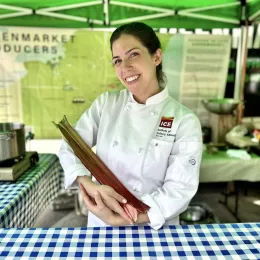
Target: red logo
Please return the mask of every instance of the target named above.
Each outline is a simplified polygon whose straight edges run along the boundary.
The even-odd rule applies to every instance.
[[[172,123],[174,119],[174,117],[163,117],[161,118],[160,127],[169,128],[173,127],[172,126]]]

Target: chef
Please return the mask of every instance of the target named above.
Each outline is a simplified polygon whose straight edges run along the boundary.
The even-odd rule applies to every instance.
[[[63,140],[59,155],[60,161],[65,173],[65,188],[79,183],[85,203],[89,209],[88,220],[88,226],[93,227],[110,225],[117,226],[133,224],[140,225],[147,224],[156,230],[164,225],[179,224],[179,216],[186,208],[197,190],[199,182],[199,172],[202,149],[202,136],[200,122],[193,112],[179,103],[169,96],[162,69],[162,55],[160,42],[153,29],[143,23],[136,22],[123,25],[114,31],[110,39],[113,64],[118,78],[126,88],[124,90],[104,93],[98,97],[87,111],[83,114],[75,125],[75,129],[89,146],[96,146],[96,152],[99,157],[131,193],[150,207],[147,213],[139,213],[135,224],[130,220],[118,202],[127,203],[126,198],[116,192],[110,187],[94,183],[91,178],[91,174],[74,154],[72,150],[67,143]]]

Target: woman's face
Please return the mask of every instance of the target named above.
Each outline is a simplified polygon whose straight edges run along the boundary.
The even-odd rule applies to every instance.
[[[130,35],[125,34],[120,36],[120,38],[115,41],[112,46],[112,50],[113,62],[117,75],[120,80],[133,95],[137,101],[143,103],[151,96],[159,92],[159,86],[158,81],[156,75],[156,66],[161,63],[162,54],[159,48],[154,55],[150,55],[148,49],[136,38]]]

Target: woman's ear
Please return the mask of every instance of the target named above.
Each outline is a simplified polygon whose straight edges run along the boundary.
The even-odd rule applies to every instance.
[[[154,55],[154,57],[155,65],[158,66],[162,61],[162,50],[161,49],[157,49]]]

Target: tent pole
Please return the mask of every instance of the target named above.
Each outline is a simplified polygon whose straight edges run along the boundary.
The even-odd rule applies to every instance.
[[[131,18],[124,19],[112,21],[111,22],[110,24],[113,25],[115,25],[123,23],[128,23],[133,22],[146,20],[158,18],[163,17],[172,16],[174,15],[174,11],[173,10],[170,14],[170,12],[166,13],[162,13],[149,15],[140,16]]]
[[[30,11],[24,12],[19,12],[7,14],[0,15],[0,19],[4,19],[8,18],[19,17],[29,15],[30,15],[34,12],[31,10]]]
[[[244,25],[242,25],[241,28],[240,34],[238,47],[237,50],[236,69],[235,78],[234,95],[234,99],[236,99],[240,100],[240,96],[241,78],[243,65],[242,64],[244,51],[243,50],[245,39],[244,41],[245,35],[245,30]],[[240,4],[242,5],[241,14],[241,24],[246,24],[245,23],[246,16],[245,18],[246,12],[246,1],[244,0],[240,0]]]
[[[247,49],[248,31],[248,24],[246,12],[247,11],[246,6],[246,0],[241,0],[242,9],[241,10],[241,36],[239,42],[237,53],[236,71],[235,82],[234,95],[234,99],[243,101],[244,97],[244,89],[246,70]],[[244,107],[244,104],[240,104],[238,107],[237,123],[240,124],[242,123]]]
[[[109,7],[108,0],[104,0],[104,4],[103,2],[104,6],[104,11],[105,21],[105,25],[109,25]]]
[[[8,5],[2,4],[0,4],[0,9],[5,9],[15,11],[23,12],[27,12],[31,11],[32,13],[32,9],[30,8],[26,8],[15,6]]]
[[[0,9],[10,10],[14,11],[18,11],[13,13],[2,14],[0,15],[0,19],[4,19],[8,18],[17,17],[23,16],[30,15],[34,12],[33,11],[32,9],[20,7],[7,5],[3,4],[0,4]]]
[[[40,9],[38,9],[38,11],[42,11],[49,12],[57,11],[69,9],[73,9],[83,7],[91,6],[96,5],[100,5],[104,3],[101,1],[93,1],[91,2],[86,2],[75,4],[65,5],[53,7],[44,8]]]
[[[254,13],[249,17],[249,21],[253,21],[254,19],[260,15],[260,10],[258,10],[258,11]]]
[[[242,31],[244,31],[242,34],[243,38],[242,39],[242,44],[241,67],[241,76],[240,87],[239,100],[244,100],[244,90],[246,74],[246,69],[247,53],[248,27],[247,22],[246,25],[247,26],[243,26]],[[242,122],[244,110],[244,104],[240,104],[238,110],[238,124],[241,124]]]
[[[103,25],[104,23],[104,21],[102,20],[89,19],[84,17],[80,17],[69,15],[62,14],[51,12],[47,12],[38,10],[37,9],[35,13],[39,15],[54,17],[62,19],[69,20],[77,21],[86,23],[87,22],[95,24],[98,24]]]
[[[219,17],[215,17],[207,15],[197,14],[184,11],[180,11],[179,10],[178,15],[182,16],[198,18],[207,20],[212,21],[218,21],[227,23],[236,24],[240,24],[240,21],[236,19],[232,19]]]
[[[74,21],[85,22],[83,23],[87,22],[87,18],[83,17],[79,17],[68,15],[57,13],[48,12],[46,11],[37,10],[34,12],[38,15],[40,15],[54,17],[67,20],[72,20]]]
[[[110,1],[109,3],[110,5],[114,5],[128,7],[137,9],[141,9],[151,11],[166,13],[174,11],[175,10],[170,9],[154,7],[145,5],[142,5],[130,3],[115,1]]]
[[[241,28],[240,29],[240,34],[237,51],[236,64],[235,80],[234,91],[234,99],[238,100],[240,97],[239,98],[240,93],[239,86],[240,88],[241,78],[241,69],[242,71],[241,65],[242,57],[241,59],[242,53],[242,44],[244,36],[243,37],[244,33],[243,27]]]
[[[230,7],[238,5],[240,5],[240,3],[238,0],[237,2],[226,4],[215,5],[204,7],[192,8],[188,9],[184,9],[184,12],[192,12],[190,13],[201,11],[210,10],[214,9],[212,10],[223,8]]]

